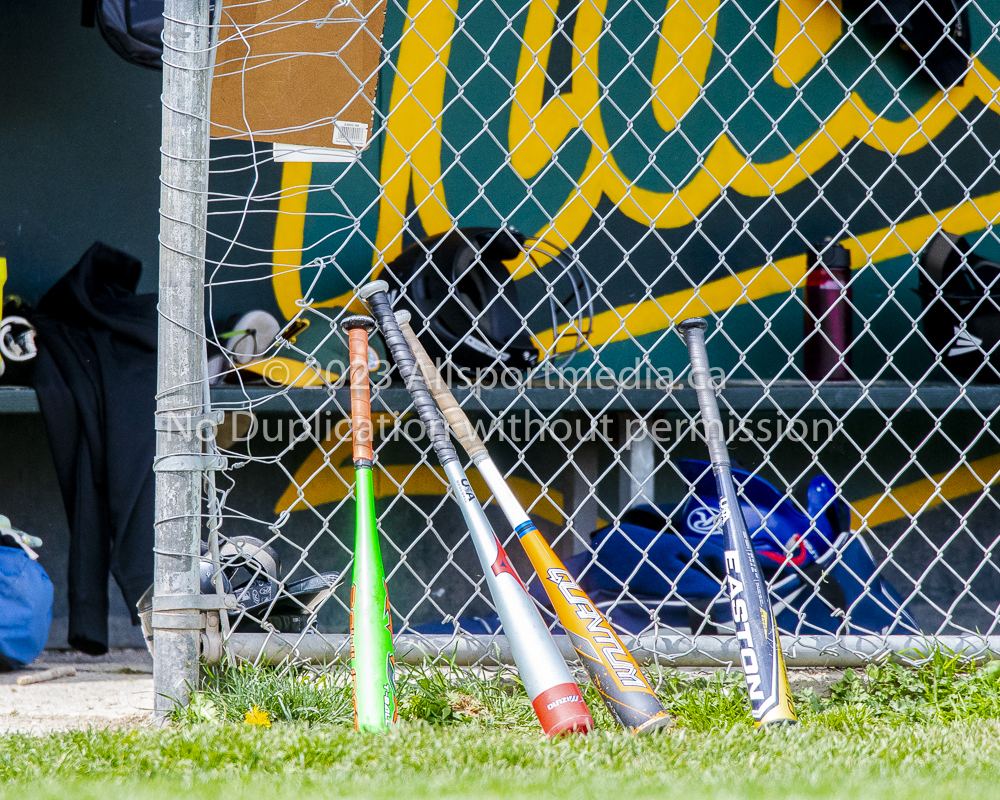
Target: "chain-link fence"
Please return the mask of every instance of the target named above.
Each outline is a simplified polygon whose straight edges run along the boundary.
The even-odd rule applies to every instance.
[[[189,658],[199,635],[210,661],[228,652],[254,660],[345,658],[354,507],[343,316],[362,311],[355,289],[376,277],[388,281],[521,500],[567,566],[640,656],[675,664],[729,664],[735,652],[723,580],[718,508],[683,345],[671,326],[689,316],[709,318],[708,347],[746,514],[791,665],[850,663],[939,641],[951,647],[998,651],[998,503],[991,487],[1000,472],[1000,443],[995,432],[1000,242],[991,228],[1000,207],[999,5],[993,2],[780,0],[421,0],[330,4],[316,0],[217,3],[171,0],[167,16],[165,92],[164,253],[199,279],[196,291],[163,269],[163,329],[185,339],[186,355],[161,346],[161,398],[186,398],[160,407],[160,463],[157,588],[157,660]],[[376,497],[399,658],[412,661],[443,654],[465,664],[505,657],[506,648],[470,539],[406,393],[379,342],[373,341]],[[544,607],[544,595],[502,514],[490,504],[486,511],[525,581]],[[183,216],[168,198],[197,201],[204,190],[175,176],[209,166],[207,217]],[[199,540],[207,583],[194,603]],[[206,448],[183,447],[200,424]],[[189,649],[159,651],[161,633]],[[192,235],[180,242],[169,235],[178,225]],[[203,494],[189,479],[204,469]],[[490,492],[471,478],[484,505]]]

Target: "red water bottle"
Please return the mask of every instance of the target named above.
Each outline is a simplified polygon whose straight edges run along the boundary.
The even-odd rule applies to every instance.
[[[850,346],[853,340],[853,328],[850,252],[844,247],[827,236],[818,254],[811,250],[807,257],[808,270],[805,291],[803,367],[806,377],[811,381],[833,380],[840,381],[853,379],[848,368],[851,362]]]

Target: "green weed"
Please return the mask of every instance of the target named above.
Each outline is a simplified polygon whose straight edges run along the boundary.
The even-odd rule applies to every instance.
[[[808,689],[793,698],[802,724],[847,732],[871,725],[895,725],[1000,718],[1000,660],[980,667],[954,653],[937,648],[921,659],[917,666],[905,666],[886,660],[859,671],[848,669],[823,697]],[[270,668],[241,663],[208,670],[200,690],[192,694],[191,704],[174,712],[174,721],[187,724],[241,722],[254,707],[265,710],[273,721],[350,725],[353,715],[350,670],[339,666],[317,669],[289,666]],[[475,670],[448,666],[401,667],[397,672],[397,693],[401,718],[439,725],[471,724],[515,731],[535,731],[538,725],[523,685],[514,670]],[[677,727],[700,732],[752,726],[742,675],[737,671],[716,670],[708,675],[694,675],[671,669],[654,668],[649,676],[667,710],[675,716]],[[585,698],[600,729],[614,730],[616,726],[594,687],[578,674]]]
[[[843,679],[832,686],[828,699],[807,695],[800,701],[817,720],[833,727],[850,718],[893,725],[912,723],[949,722],[960,720],[1000,717],[1000,661],[989,662],[984,666],[978,666],[955,653],[936,648],[918,667],[909,667],[888,661],[868,665],[861,673],[846,669]],[[853,716],[845,716],[844,711],[851,708]]]
[[[526,692],[516,672],[504,669],[483,675],[450,664],[440,668],[426,666],[399,669],[397,685],[401,718],[443,724],[477,723],[488,726],[500,725],[510,730],[530,730],[535,723],[535,716]]]
[[[349,671],[342,668],[320,671],[290,666],[276,668],[260,667],[244,662],[206,669],[200,690],[192,693],[190,705],[176,709],[172,714],[173,721],[191,724],[225,722],[242,722],[255,707],[266,711],[273,721],[288,722],[347,724],[353,721],[353,702]]]

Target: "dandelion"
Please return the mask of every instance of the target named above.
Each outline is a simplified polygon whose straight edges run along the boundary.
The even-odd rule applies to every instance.
[[[268,711],[259,708],[258,706],[254,705],[251,710],[246,713],[244,723],[248,725],[261,726],[271,728],[271,720]]]

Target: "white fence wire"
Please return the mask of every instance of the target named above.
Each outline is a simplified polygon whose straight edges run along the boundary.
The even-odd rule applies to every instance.
[[[215,6],[207,232],[204,276],[206,371],[176,376],[177,385],[210,384],[203,411],[226,412],[207,448],[226,457],[226,469],[207,472],[202,531],[205,569],[224,599],[220,635],[205,636],[206,656],[325,661],[344,656],[354,508],[343,316],[363,310],[355,290],[375,277],[387,280],[518,494],[566,564],[642,657],[677,664],[729,663],[734,652],[722,578],[717,509],[684,348],[671,325],[692,316],[709,318],[708,348],[748,517],[791,664],[852,663],[937,642],[973,652],[997,648],[1000,442],[995,434],[1000,241],[991,227],[1000,209],[997,3],[932,0],[431,0],[226,2]],[[465,664],[502,657],[506,649],[469,538],[398,376],[375,341],[376,494],[394,623],[404,660],[450,655]],[[537,581],[500,513],[486,510],[530,589]],[[196,114],[164,124],[206,126]],[[206,71],[182,68],[193,85]]]

